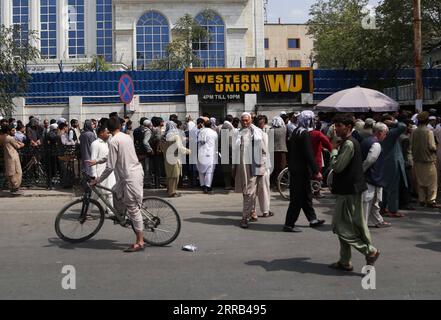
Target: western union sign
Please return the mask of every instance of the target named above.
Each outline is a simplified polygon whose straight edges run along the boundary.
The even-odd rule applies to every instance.
[[[186,69],[186,95],[193,94],[198,94],[200,101],[234,101],[243,100],[244,94],[257,94],[258,100],[262,101],[269,100],[287,100],[291,101],[300,99],[300,93],[313,93],[313,80],[312,69],[308,68],[278,68],[274,69]]]

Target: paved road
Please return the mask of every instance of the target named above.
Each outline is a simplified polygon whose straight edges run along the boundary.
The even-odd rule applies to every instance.
[[[409,213],[408,218],[394,222],[393,229],[372,231],[375,245],[383,251],[377,266],[377,290],[362,290],[360,273],[365,259],[354,251],[354,264],[358,273],[341,274],[327,268],[328,264],[337,260],[338,243],[329,226],[334,201],[328,196],[316,204],[317,211],[329,222],[322,230],[309,229],[303,217],[299,224],[304,231],[300,235],[280,232],[288,203],[273,195],[272,206],[277,216],[269,219],[262,219],[248,230],[238,228],[241,206],[241,196],[236,194],[220,194],[212,196],[187,193],[183,198],[173,200],[183,219],[182,235],[168,248],[147,248],[146,252],[130,255],[120,252],[133,241],[132,231],[117,227],[107,220],[102,230],[94,239],[79,245],[68,245],[56,238],[53,225],[58,210],[71,199],[67,197],[0,199],[0,298],[81,299],[116,299],[287,299],[437,299],[441,298],[441,213],[434,211],[420,211]],[[61,286],[62,275],[61,270],[64,265],[74,265],[77,277],[77,290],[63,290]],[[194,253],[181,251],[183,244],[196,244],[200,249]]]

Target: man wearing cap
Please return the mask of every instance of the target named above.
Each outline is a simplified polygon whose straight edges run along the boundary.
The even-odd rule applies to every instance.
[[[418,128],[413,133],[411,137],[412,155],[413,153],[414,166],[418,187],[418,196],[420,205],[432,208],[441,208],[441,205],[436,203],[437,193],[437,176],[436,163],[437,159],[436,154],[437,148],[433,132],[428,127],[429,113],[423,112],[418,115]]]
[[[427,126],[427,128],[433,131],[434,130],[435,130],[437,122],[437,117],[435,116],[429,116],[429,122]]]
[[[201,187],[205,194],[213,194],[212,187],[211,189],[215,168],[218,161],[218,156],[217,152],[218,148],[218,134],[212,126],[212,122],[206,117],[204,120],[204,127],[199,131],[197,139],[198,143],[198,158],[197,167],[199,174],[199,179]]]

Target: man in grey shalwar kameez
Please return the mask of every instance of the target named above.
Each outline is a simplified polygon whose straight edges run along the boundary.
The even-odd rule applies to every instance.
[[[143,220],[140,209],[142,205],[143,197],[143,188],[144,174],[142,166],[139,162],[135,150],[133,141],[130,136],[120,132],[121,126],[119,119],[115,117],[110,119],[108,123],[108,128],[112,133],[113,137],[109,143],[109,151],[108,158],[89,163],[94,164],[103,162],[107,162],[106,168],[102,174],[93,184],[98,184],[107,179],[109,175],[114,171],[117,182],[113,188],[115,209],[122,213],[126,209],[129,217],[133,224],[136,234],[136,243],[124,251],[127,252],[134,252],[144,250],[143,226]]]
[[[259,203],[263,216],[270,216],[269,199],[269,193],[266,191],[269,190],[268,169],[269,163],[268,156],[267,144],[264,140],[264,136],[262,130],[251,124],[252,119],[250,113],[244,113],[241,118],[242,128],[240,132],[236,134],[235,141],[235,147],[233,151],[233,162],[235,165],[235,179],[236,183],[235,187],[235,191],[243,194],[243,216],[240,226],[243,228],[248,228],[248,220],[253,222],[257,221],[256,206],[256,200],[259,199]]]

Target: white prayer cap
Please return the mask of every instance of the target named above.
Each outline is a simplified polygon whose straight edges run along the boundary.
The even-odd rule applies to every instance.
[[[285,115],[288,114],[284,111],[280,112],[279,116]]]
[[[435,120],[438,119],[434,116],[431,116],[430,115],[429,120]]]
[[[244,112],[243,114],[242,112],[241,118],[246,116],[250,118],[251,120],[252,117],[250,113],[248,112]]]
[[[146,127],[152,124],[153,123],[149,120],[147,119],[143,122],[143,126],[147,126]]]
[[[57,122],[57,124],[66,123],[67,123],[67,120],[64,118],[59,118]]]
[[[58,124],[56,123],[54,123],[50,125],[50,129],[53,130],[58,129]]]

